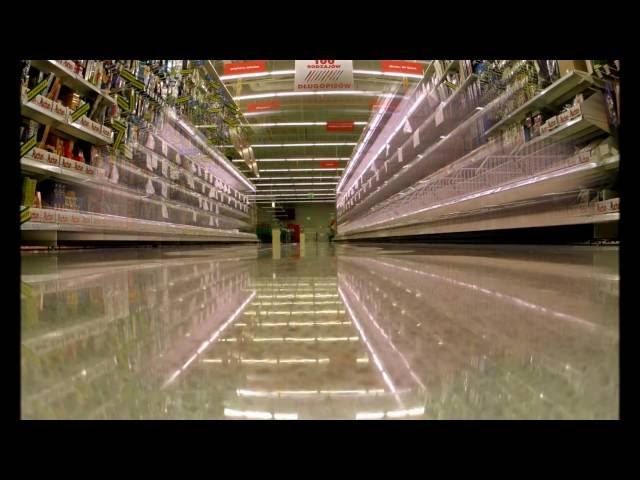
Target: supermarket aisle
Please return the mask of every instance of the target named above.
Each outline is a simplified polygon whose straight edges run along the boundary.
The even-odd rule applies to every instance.
[[[224,419],[241,418],[314,419],[330,418],[363,419],[392,418],[423,419],[456,418],[617,418],[618,411],[618,248],[494,246],[347,245],[310,242],[273,251],[270,247],[244,246],[109,250],[22,256],[22,418]]]

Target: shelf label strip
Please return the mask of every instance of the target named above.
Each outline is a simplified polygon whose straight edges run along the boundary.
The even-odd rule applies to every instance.
[[[36,145],[37,144],[36,135],[34,135],[31,137],[21,146],[20,151],[20,156],[23,157],[29,153]]]
[[[84,115],[88,112],[90,108],[90,104],[89,103],[85,103],[72,113],[71,118],[72,123],[76,122],[80,117]]]
[[[120,73],[123,78],[134,87],[140,90],[144,90],[144,84],[135,76],[130,72],[127,70],[123,69]]]
[[[21,225],[25,223],[31,219],[31,208],[29,207],[22,207],[20,213],[20,223]]]
[[[48,80],[46,79],[45,79],[37,85],[31,90],[27,93],[27,101],[31,101],[32,100],[38,95],[44,91],[48,84]]]

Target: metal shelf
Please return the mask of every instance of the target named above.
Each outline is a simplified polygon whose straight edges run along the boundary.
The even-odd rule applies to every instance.
[[[474,192],[462,197],[454,197],[447,201],[429,208],[422,208],[415,212],[406,214],[402,220],[398,219],[384,222],[379,222],[378,226],[370,225],[338,235],[338,239],[350,239],[400,235],[414,235],[430,233],[447,233],[461,231],[527,227],[592,223],[617,220],[620,214],[609,213],[602,215],[571,212],[565,215],[551,215],[547,218],[546,213],[530,212],[495,220],[482,218],[505,209],[550,195],[581,189],[600,184],[603,177],[609,175],[612,169],[620,163],[617,155],[606,160],[579,165],[541,174],[536,177],[513,182],[481,192]]]
[[[585,72],[572,71],[532,98],[489,129],[484,134],[488,136],[515,123],[520,122],[525,119],[527,115],[537,109],[553,106],[559,106],[587,87],[598,86],[601,82]]]
[[[115,105],[116,101],[112,97],[74,72],[70,71],[55,60],[32,60],[31,65],[38,69],[48,73],[52,73],[62,81],[66,85],[83,94],[93,94],[98,95],[109,102]]]
[[[518,152],[546,141],[552,141],[556,142],[565,140],[583,140],[594,134],[605,132],[582,116],[568,122],[545,134],[535,138],[519,146],[515,152]]]
[[[91,224],[83,224],[52,223],[28,221],[21,226],[22,232],[37,231],[57,232],[57,240],[152,241],[257,241],[256,235],[254,234],[210,228],[151,221],[85,212],[55,210],[51,209],[38,209],[45,211],[49,211],[55,214],[62,212],[67,213],[71,216],[89,217]]]
[[[73,137],[86,141],[95,145],[106,145],[112,143],[112,139],[97,135],[88,129],[81,125],[76,123],[70,124],[63,118],[37,105],[30,103],[21,103],[21,115],[34,120],[37,122],[51,127]]]

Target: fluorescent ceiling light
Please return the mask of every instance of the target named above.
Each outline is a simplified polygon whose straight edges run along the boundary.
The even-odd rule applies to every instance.
[[[258,193],[269,192],[303,192],[301,193],[309,192],[328,191],[335,192],[335,188],[316,188],[294,189],[272,189],[268,188],[270,189],[258,190]]]
[[[221,81],[229,81],[248,78],[258,78],[274,76],[291,76],[295,75],[295,70],[275,70],[268,72],[260,72],[229,75],[224,75],[219,77]],[[393,72],[384,72],[376,70],[353,69],[353,73],[357,75],[379,76],[398,77],[403,77],[421,79],[424,75]]]
[[[262,148],[287,147],[295,147],[318,146],[354,146],[358,143],[354,142],[314,142],[312,143],[298,143],[276,144],[252,144],[253,148],[261,147]],[[234,147],[231,145],[225,145],[225,147]]]
[[[263,194],[255,195],[249,198],[256,199],[262,198],[281,197],[289,197],[304,196],[308,196],[312,193],[289,193],[287,194]],[[314,196],[335,196],[335,193],[313,193]]]
[[[409,78],[422,79],[424,75],[418,74],[414,74],[394,72],[385,72],[374,70],[368,70],[354,69],[353,72],[354,74],[376,76],[396,77],[401,78],[405,77]]]
[[[287,200],[283,199],[279,199],[279,203],[330,203],[335,204],[335,200],[315,200],[297,199],[293,199]],[[268,204],[271,202],[265,201],[259,201],[255,203],[258,204]]]
[[[319,158],[280,158],[258,159],[254,160],[257,162],[269,163],[267,162],[301,162],[324,161],[348,161],[350,157],[323,157]],[[238,163],[245,163],[244,159],[234,159],[233,162]]]
[[[306,180],[329,179],[337,179],[341,177],[337,176],[284,176],[282,177],[269,177],[251,178],[251,180],[294,180],[299,179]]]
[[[250,123],[249,126],[254,127],[280,127],[303,126],[326,126],[328,122],[275,122],[271,123]],[[364,121],[354,121],[353,124],[365,126],[368,122]],[[217,127],[214,125],[203,125],[198,127],[200,128],[211,127]]]
[[[289,169],[262,169],[261,171],[262,173],[269,172],[311,172],[334,171],[341,171],[345,168],[291,168]]]
[[[292,92],[287,91],[283,92],[273,92],[261,94],[256,94],[233,97],[234,102],[235,101],[258,99],[278,97],[308,96],[317,95],[342,95],[365,96],[395,96],[395,94],[390,94],[379,91],[351,90],[329,90],[327,91],[314,91]]]
[[[290,185],[295,186],[318,185],[324,186],[331,185],[337,185],[337,182],[299,182],[295,183],[271,183],[263,184],[259,185],[262,187],[267,186],[288,186]]]

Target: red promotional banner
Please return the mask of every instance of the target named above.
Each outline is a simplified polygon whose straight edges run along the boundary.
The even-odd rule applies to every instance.
[[[271,111],[280,109],[280,100],[274,100],[272,101],[268,101],[252,103],[248,104],[247,109],[248,112],[252,112]]]
[[[254,61],[242,62],[230,63],[224,64],[224,75],[233,75],[251,73],[257,73],[266,71],[266,61],[262,60],[260,61]]]
[[[337,161],[320,161],[320,168],[336,168],[339,166],[339,162]]]
[[[384,72],[402,73],[411,74],[416,74],[423,75],[423,65],[419,63],[402,61],[396,60],[381,60],[381,70]]]
[[[386,99],[383,98],[372,101],[370,105],[373,112],[377,111],[381,109],[385,102]],[[389,102],[387,108],[387,112],[392,112],[396,110],[401,101],[399,98],[392,98]]]
[[[326,123],[326,131],[332,132],[333,131],[348,131],[350,132],[354,130],[354,121],[330,121]]]

